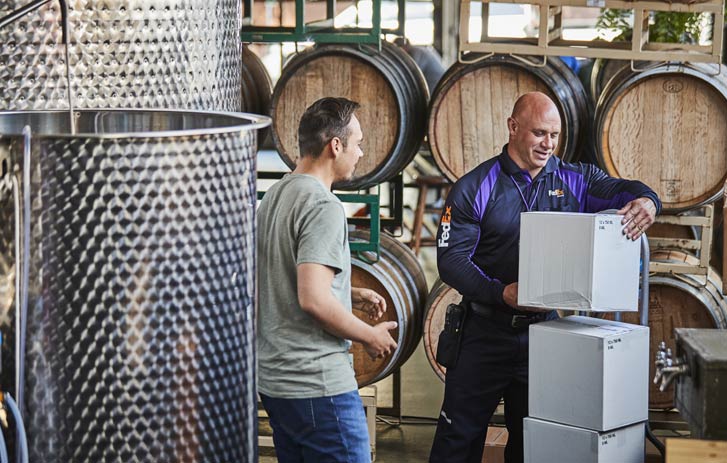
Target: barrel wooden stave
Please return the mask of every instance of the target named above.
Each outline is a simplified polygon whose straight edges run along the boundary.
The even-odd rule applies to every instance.
[[[242,47],[242,83],[241,87],[242,103],[241,111],[255,114],[268,115],[273,87],[271,79],[261,59],[244,44]]]
[[[399,326],[395,329],[390,331],[391,336],[396,340],[398,345],[403,345],[407,339],[406,332],[408,325],[408,313],[402,309],[405,305],[400,289],[396,285],[394,281],[390,279],[388,274],[375,270],[361,262],[352,261],[352,286],[357,287],[363,287],[372,289],[382,296],[386,300],[387,310],[381,319],[374,321],[369,319],[367,314],[354,309],[354,314],[362,320],[371,325],[386,321],[395,321]],[[357,382],[360,387],[376,382],[379,378],[383,378],[400,359],[402,350],[399,348],[382,359],[372,359],[366,352],[362,344],[355,342],[351,348],[354,359],[353,363]]]
[[[605,171],[613,176],[641,180],[655,190],[662,201],[665,211],[677,212],[714,201],[722,195],[723,186],[727,176],[727,133],[724,129],[727,124],[727,70],[716,76],[711,76],[709,68],[695,65],[679,67],[672,64],[653,66],[640,74],[623,67],[609,82],[598,101],[595,116],[595,131],[598,162]]]
[[[293,169],[298,156],[297,131],[299,120],[306,108],[316,100],[325,96],[345,97],[361,103],[362,107],[356,113],[364,133],[364,156],[359,162],[353,179],[335,183],[333,188],[351,190],[364,188],[388,180],[400,172],[416,153],[424,136],[426,121],[427,95],[426,82],[412,59],[397,47],[384,42],[381,51],[369,46],[328,45],[311,47],[292,57],[283,70],[283,74],[274,89],[271,110],[273,118],[273,138],[282,160]]]
[[[554,100],[564,122],[556,154],[566,160],[575,159],[578,150],[587,148],[588,141],[586,135],[588,127],[583,121],[588,120],[591,108],[586,93],[576,75],[557,58],[550,58],[545,68],[534,67],[506,55],[497,55],[473,64],[457,63],[449,68],[438,84],[432,95],[428,128],[428,138],[435,161],[445,176],[453,182],[484,161],[498,154],[508,139],[506,120],[516,99],[522,94],[533,91],[543,92]]]
[[[246,46],[242,45],[242,63],[241,96],[242,105],[241,110],[248,113],[264,115],[269,115],[273,87],[271,79],[264,64],[259,57]],[[258,146],[260,146],[268,135],[270,129],[267,127],[258,132]]]
[[[352,286],[370,288],[383,296],[387,304],[387,309],[381,320],[370,320],[365,313],[355,310],[354,314],[368,324],[375,325],[383,321],[397,321],[398,327],[390,332],[398,344],[397,349],[391,354],[382,359],[372,360],[365,351],[362,344],[354,342],[351,349],[357,381],[360,387],[380,381],[405,363],[414,351],[420,339],[423,310],[427,288],[424,273],[415,255],[405,246],[389,235],[382,233],[380,237],[381,248],[379,261],[374,263],[368,261],[374,257],[371,253],[363,253],[363,258],[352,254]],[[350,236],[351,241],[368,241],[369,233],[365,231],[353,231]]]
[[[439,336],[444,327],[447,305],[461,302],[461,295],[455,290],[440,280],[437,280],[433,286],[426,302],[423,331],[423,338],[424,348],[427,359],[435,374],[444,382],[446,374],[446,367],[439,364],[436,360],[436,354]]]

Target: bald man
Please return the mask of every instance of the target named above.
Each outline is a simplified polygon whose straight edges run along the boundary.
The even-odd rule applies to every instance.
[[[627,238],[637,240],[652,223],[662,204],[656,194],[642,182],[611,178],[592,164],[566,164],[553,155],[557,146],[561,129],[560,115],[553,101],[543,93],[535,92],[523,95],[516,101],[512,114],[507,120],[509,140],[499,155],[482,163],[455,183],[447,199],[438,234],[438,267],[441,279],[464,295],[462,305],[468,308],[456,365],[447,369],[444,399],[429,462],[481,462],[488,422],[501,399],[505,398],[505,419],[510,436],[505,451],[505,462],[523,462],[523,421],[528,409],[528,328],[531,324],[557,318],[555,311],[539,311],[517,306],[517,290],[520,213],[529,211],[598,212],[605,209],[619,209]]]

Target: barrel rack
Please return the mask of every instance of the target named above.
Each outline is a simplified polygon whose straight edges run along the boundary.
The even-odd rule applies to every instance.
[[[295,27],[285,27],[257,26],[253,24],[252,15],[254,0],[243,0],[243,19],[240,37],[243,42],[305,42],[328,43],[366,43],[380,45],[381,33],[389,33],[404,36],[405,0],[398,0],[398,27],[393,29],[381,29],[381,0],[372,0],[372,28],[355,27],[335,28],[334,23],[336,12],[336,0],[326,0],[326,18],[318,21],[306,22],[305,15],[306,0],[295,0]],[[353,3],[358,4],[357,0]]]
[[[657,238],[649,237],[649,244],[651,249],[664,249],[675,248],[699,254],[699,264],[695,266],[684,263],[673,263],[649,262],[649,271],[653,273],[691,274],[704,276],[708,275],[710,263],[713,229],[714,206],[709,204],[701,207],[702,215],[696,216],[670,215],[661,215],[656,218],[655,223],[701,228],[701,233],[698,239]]]
[[[537,6],[540,12],[538,35],[533,38],[501,38],[488,36],[489,0],[474,0],[482,4],[482,34],[479,42],[469,42],[469,24],[472,0],[461,0],[460,17],[460,33],[459,56],[463,60],[463,53],[471,52],[491,54],[495,53],[549,56],[572,56],[632,60],[702,62],[721,64],[725,0],[709,0],[690,3],[659,1],[585,0],[501,0],[492,3],[506,3],[527,4]],[[587,41],[565,40],[563,36],[562,17],[563,7],[593,7],[632,10],[634,14],[634,23],[631,41]],[[657,43],[649,41],[649,13],[653,11],[660,11],[694,13],[710,13],[713,17],[713,33],[712,44],[707,46],[676,43]]]
[[[701,228],[701,232],[696,239],[662,238],[649,237],[649,244],[652,249],[678,249],[687,251],[698,255],[700,260],[696,266],[684,263],[649,262],[649,273],[689,274],[703,276],[706,280],[709,273],[714,231],[715,227],[714,220],[714,205],[708,204],[701,207],[701,215],[661,215],[656,217],[655,223]],[[727,290],[727,253],[722,254],[722,294]],[[723,233],[722,240],[723,250],[727,245],[727,234]],[[727,214],[727,201],[723,206],[723,214]],[[724,185],[723,192],[727,192],[727,180]]]

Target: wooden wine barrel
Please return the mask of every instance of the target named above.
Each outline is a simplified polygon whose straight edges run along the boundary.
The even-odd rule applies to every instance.
[[[560,139],[556,154],[566,161],[574,160],[579,155],[578,150],[587,149],[590,144],[588,135],[590,115],[590,104],[581,83],[571,69],[558,59],[549,57],[545,67],[532,66],[507,55],[497,55],[472,64],[457,63],[448,69],[433,92],[430,108],[428,138],[432,154],[441,171],[451,182],[456,180],[484,161],[499,154],[508,140],[507,120],[518,97],[527,92],[540,91],[551,97],[556,104],[561,115],[562,127]],[[523,58],[537,62],[539,58]]]
[[[377,48],[366,45],[319,45],[309,48],[294,56],[286,65],[274,90],[271,107],[273,139],[282,159],[289,167],[294,168],[298,154],[297,131],[300,118],[307,107],[319,98],[326,96],[345,97],[360,103],[361,107],[356,113],[364,133],[363,156],[359,162],[353,180],[334,183],[335,189],[354,190],[368,187],[389,179],[396,175],[411,161],[421,145],[425,133],[428,90],[423,76],[413,59],[397,46],[384,42],[380,53]]]
[[[242,69],[241,90],[242,112],[263,115],[269,115],[273,85],[270,76],[261,59],[246,46],[242,45]],[[265,128],[258,133],[258,145],[260,145],[269,132],[269,128]]]
[[[409,248],[386,233],[381,233],[380,238],[380,259],[376,262],[372,262],[375,257],[374,253],[352,254],[352,286],[372,289],[385,298],[388,309],[380,320],[373,321],[369,319],[367,314],[354,310],[354,314],[367,323],[374,325],[383,321],[397,321],[398,328],[390,332],[398,345],[397,349],[391,354],[382,359],[372,360],[361,344],[354,342],[351,349],[356,377],[359,387],[374,383],[384,378],[403,365],[415,350],[421,335],[422,316],[427,292],[427,286],[424,272],[415,255]],[[369,241],[368,231],[355,231],[350,234],[350,241]]]
[[[630,61],[620,60],[599,58],[594,60],[593,66],[590,73],[587,91],[594,105],[596,104],[601,94],[608,83],[623,67],[630,66]]]
[[[242,105],[241,111],[256,114],[269,115],[269,109],[273,87],[271,79],[268,72],[260,58],[247,47],[248,46],[242,45],[242,83],[241,87]]]
[[[675,352],[676,346],[673,328],[727,328],[727,305],[721,292],[721,278],[714,270],[710,270],[705,286],[704,277],[688,275],[654,274],[650,276],[649,300],[650,359],[654,359],[659,343],[663,341]],[[674,389],[672,384],[665,392],[660,392],[657,386],[651,383],[649,395],[649,408],[669,409],[674,407]],[[683,251],[655,251],[651,253],[651,261],[661,262],[698,264],[697,258]],[[623,322],[639,324],[638,313],[623,313]],[[654,362],[650,361],[650,378],[654,377]],[[608,314],[607,318],[613,319],[612,314]]]
[[[599,99],[595,114],[595,134],[598,163],[612,176],[641,180],[655,190],[662,201],[665,211],[675,212],[711,202],[722,196],[724,183],[727,178],[727,111],[727,69],[722,69],[721,74],[714,76],[715,67],[694,64],[687,66],[666,64],[651,67],[637,74],[623,67],[609,82]]]
[[[430,365],[437,376],[444,382],[446,373],[446,368],[439,364],[436,360],[436,354],[439,336],[444,326],[446,310],[449,304],[458,303],[463,299],[458,292],[440,280],[437,280],[431,290],[426,302],[423,331],[423,340],[425,353]]]

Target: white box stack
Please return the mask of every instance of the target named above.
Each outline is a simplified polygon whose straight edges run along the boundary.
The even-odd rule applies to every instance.
[[[531,325],[529,333],[529,416],[524,423],[525,463],[642,463],[644,459],[644,423],[648,418],[649,356],[649,327],[579,316],[571,316],[563,319]],[[638,307],[640,243],[629,240],[622,233],[621,216],[613,215],[535,212],[522,214],[518,290],[518,305],[525,306],[583,311],[636,311]]]
[[[644,449],[645,427],[643,421],[620,429],[600,432],[532,418],[524,418],[524,449],[526,462],[551,463],[641,463],[644,459]]]
[[[601,431],[614,429],[648,419],[649,355],[649,327],[580,316],[570,316],[562,319],[531,325],[529,333],[529,415],[536,418]]]

